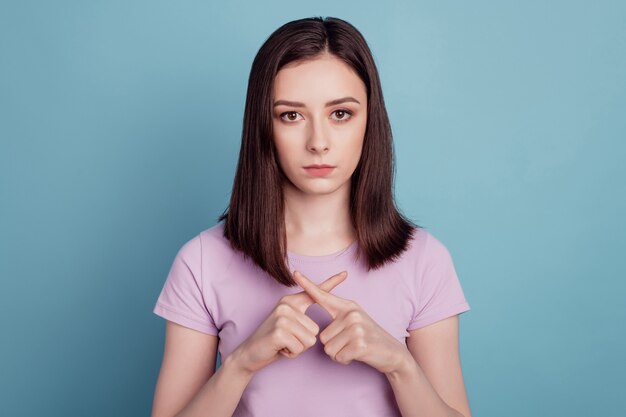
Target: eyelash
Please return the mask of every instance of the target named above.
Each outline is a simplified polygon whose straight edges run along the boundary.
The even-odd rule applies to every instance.
[[[333,114],[338,112],[342,112],[348,115],[349,117],[341,119],[333,119],[336,121],[340,123],[344,123],[351,119],[353,115],[353,112],[349,110],[345,109],[337,109],[330,114]],[[288,111],[280,114],[279,117],[282,120],[287,122],[288,123],[292,123],[296,121],[285,120],[283,117],[288,114],[295,113],[299,113],[295,111]]]

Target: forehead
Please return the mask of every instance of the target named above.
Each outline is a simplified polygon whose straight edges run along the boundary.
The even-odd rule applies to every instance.
[[[307,102],[320,102],[339,97],[348,96],[353,96],[363,103],[366,98],[366,87],[360,78],[350,66],[332,55],[327,55],[310,60],[292,62],[283,67],[277,74],[274,81],[274,99],[280,99],[295,100]]]

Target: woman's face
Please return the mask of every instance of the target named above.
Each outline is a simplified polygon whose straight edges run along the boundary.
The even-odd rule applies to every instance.
[[[279,163],[290,183],[284,185],[308,194],[327,194],[349,185],[349,181],[360,159],[367,120],[367,96],[366,87],[357,74],[346,64],[333,55],[324,55],[316,59],[290,63],[282,68],[275,77],[273,96],[273,113],[272,120],[275,146],[278,153]],[[312,165],[328,165],[333,168],[324,169],[306,168]]]

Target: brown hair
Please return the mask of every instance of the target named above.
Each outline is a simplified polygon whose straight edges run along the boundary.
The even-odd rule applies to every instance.
[[[353,226],[356,230],[359,252],[365,255],[368,270],[375,269],[397,258],[407,249],[408,241],[419,226],[406,219],[395,206],[393,194],[394,157],[391,128],[385,106],[378,72],[368,45],[360,32],[348,22],[334,17],[313,17],[288,22],[273,32],[260,48],[253,62],[249,78],[243,125],[241,148],[229,206],[220,217],[219,221],[225,220],[224,235],[235,249],[240,251],[284,286],[296,286],[286,263],[287,252],[282,181],[285,177],[279,165],[273,141],[271,113],[274,78],[278,71],[289,62],[313,59],[323,53],[330,53],[348,64],[363,81],[367,89],[367,121],[361,158],[351,178],[350,211]]]

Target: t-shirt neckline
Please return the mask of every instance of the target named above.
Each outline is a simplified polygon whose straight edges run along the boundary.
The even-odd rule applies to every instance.
[[[351,253],[357,248],[358,244],[358,240],[354,240],[350,245],[345,248],[333,253],[325,255],[314,256],[298,254],[287,250],[289,260],[299,262],[326,262],[330,261],[335,260],[341,257],[346,256]]]

